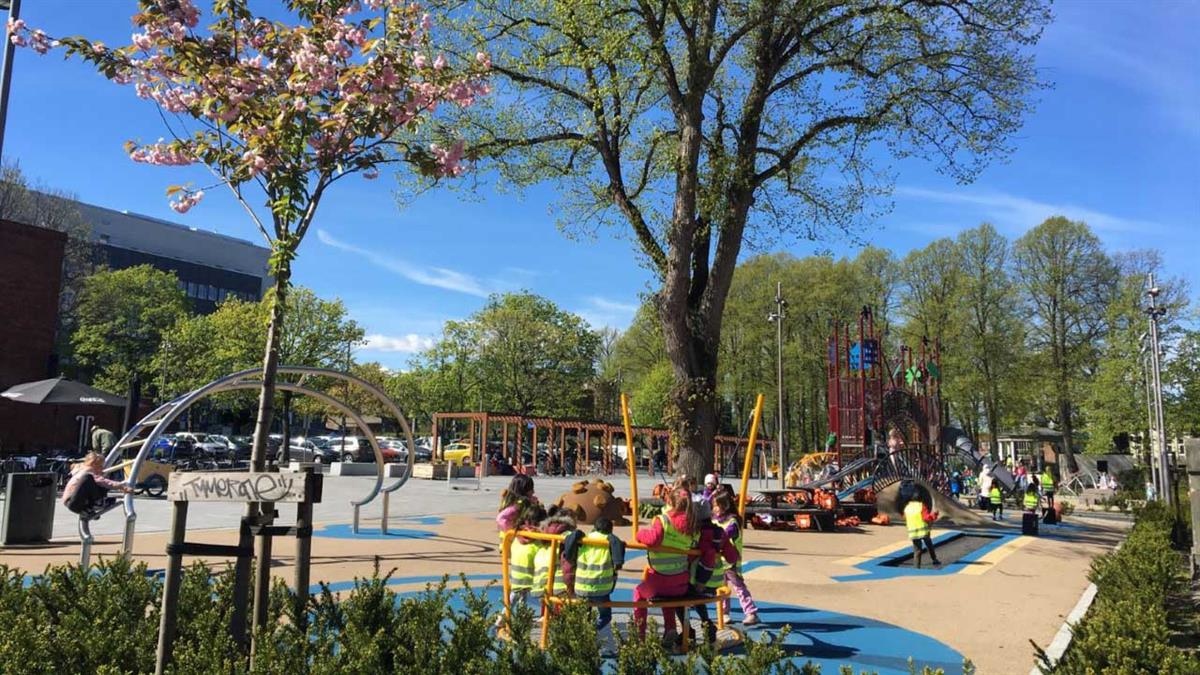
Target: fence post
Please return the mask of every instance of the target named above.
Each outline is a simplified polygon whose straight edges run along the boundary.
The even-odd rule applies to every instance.
[[[1190,558],[1190,571],[1193,579],[1197,578],[1198,567],[1200,567],[1200,439],[1188,439],[1185,444],[1186,462],[1189,488],[1188,493],[1190,508],[1193,539]]]

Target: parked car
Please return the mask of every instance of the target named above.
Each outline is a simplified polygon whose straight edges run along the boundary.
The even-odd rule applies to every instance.
[[[469,443],[461,442],[453,442],[446,446],[443,451],[443,460],[451,464],[462,466],[471,462],[472,458],[472,447]]]
[[[288,453],[290,461],[301,462],[320,462],[324,463],[331,460],[338,461],[331,456],[326,449],[320,448],[314,441],[301,438],[290,440],[289,444]]]
[[[193,432],[179,432],[174,435],[178,438],[187,440],[191,442],[195,448],[210,455],[223,455],[228,449],[224,442],[216,439],[224,437],[209,436],[208,434]]]
[[[333,461],[352,462],[375,462],[374,454],[369,442],[365,437],[347,437],[330,440],[328,451],[331,456],[337,458]]]
[[[396,439],[380,440],[380,448],[385,462],[407,462],[408,458],[408,449],[406,445],[403,441]]]

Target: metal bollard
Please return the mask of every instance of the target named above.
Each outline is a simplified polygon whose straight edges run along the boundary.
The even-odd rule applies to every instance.
[[[80,567],[87,568],[90,566],[90,552],[94,538],[90,530],[90,521],[82,517],[79,519],[78,528],[81,544],[79,563]]]

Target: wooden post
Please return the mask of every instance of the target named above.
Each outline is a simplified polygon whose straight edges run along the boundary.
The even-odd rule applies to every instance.
[[[230,632],[233,640],[243,654],[248,653],[247,609],[249,605],[250,595],[250,577],[252,558],[244,555],[237,558],[235,564]],[[243,516],[240,522],[238,544],[240,550],[246,550],[252,547],[253,539],[250,529],[250,516]]]
[[[156,675],[164,675],[171,657],[175,635],[180,585],[182,580],[182,559],[183,553],[181,548],[185,540],[188,501],[174,501],[172,522],[167,549],[168,562],[164,583],[159,635],[156,656]]]
[[[312,537],[313,502],[307,499],[297,504],[296,533],[296,554],[294,576],[296,599],[295,621],[302,634],[307,626],[307,606],[309,595]],[[307,466],[303,469],[304,473],[313,474],[313,466]]]
[[[433,447],[433,452],[434,460],[439,461],[443,461],[444,457],[438,435],[438,413],[434,413],[432,416],[431,425],[431,440]]]
[[[611,462],[612,443],[611,440],[612,434],[611,427],[606,426],[605,430],[603,454],[602,455],[604,468],[606,475],[612,475],[613,472]]]
[[[508,444],[509,432],[509,423],[506,421],[502,423],[502,455],[506,462],[512,463],[512,458],[511,458]]]
[[[269,531],[260,531],[255,540],[255,557],[256,561],[251,643],[251,664],[254,660],[256,649],[256,635],[267,624],[270,594],[273,538]],[[269,503],[263,503],[261,514],[273,513],[273,505]],[[265,518],[257,523],[261,526],[270,526],[270,520]]]
[[[566,476],[565,454],[566,438],[566,426],[559,426],[559,449],[560,459],[559,468],[562,476]]]
[[[534,467],[534,474],[537,474],[538,456],[538,429],[536,423],[531,425],[531,461]]]

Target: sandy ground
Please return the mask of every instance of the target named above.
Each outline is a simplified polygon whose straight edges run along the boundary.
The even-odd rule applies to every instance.
[[[1087,585],[1086,574],[1091,560],[1123,538],[1126,520],[1079,515],[1060,528],[1044,528],[1042,538],[1021,537],[1010,527],[1005,536],[976,559],[933,572],[874,567],[880,556],[909,549],[903,526],[868,526],[838,533],[749,531],[746,537],[747,580],[757,599],[889,623],[940,641],[976,664],[979,673],[1028,673],[1034,661],[1030,641],[1047,646]],[[419,481],[401,489],[392,503],[391,536],[379,536],[377,507],[365,511],[359,537],[351,534],[344,506],[325,510],[336,517],[322,521],[322,507],[318,507],[311,580],[341,582],[370,575],[375,567],[402,577],[437,578],[444,574],[500,575],[493,516],[500,480],[486,482],[484,491],[449,491],[445,485]],[[37,573],[48,564],[73,562],[78,556],[77,538],[58,528],[62,538],[46,547],[0,549],[0,563]],[[227,512],[193,507],[189,541],[233,544],[237,539]],[[166,532],[149,525],[135,540],[134,556],[154,568],[165,567]],[[119,514],[114,525],[99,529],[93,556],[110,556],[119,553]],[[291,581],[294,545],[288,540],[276,540],[274,573]],[[165,524],[166,504],[139,504],[145,522]],[[539,481],[539,494],[554,497],[571,481]],[[638,557],[628,564],[623,577],[633,584],[640,575],[645,557]],[[890,657],[905,658],[903,639],[890,649]],[[630,537],[629,528],[618,529],[619,536]],[[339,487],[325,493],[340,499]],[[362,483],[346,483],[361,492]]]

